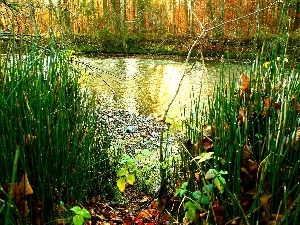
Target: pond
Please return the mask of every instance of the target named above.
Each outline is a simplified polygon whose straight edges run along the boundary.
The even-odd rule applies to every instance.
[[[160,118],[164,113],[169,103],[176,93],[180,81],[184,73],[185,67],[185,59],[158,59],[146,57],[133,57],[87,58],[83,57],[79,59],[92,66],[89,72],[94,76],[90,84],[97,90],[97,92],[105,102],[111,106],[127,110],[147,116],[151,115],[156,118]],[[205,102],[208,96],[212,94],[215,83],[219,80],[220,72],[228,79],[230,75],[237,76],[244,72],[249,71],[250,67],[249,62],[233,62],[217,60],[204,60],[204,65],[201,60],[192,59],[186,66],[186,73],[177,96],[170,109],[168,116],[173,117],[182,117],[184,110],[190,109],[191,101],[200,95],[203,102]]]

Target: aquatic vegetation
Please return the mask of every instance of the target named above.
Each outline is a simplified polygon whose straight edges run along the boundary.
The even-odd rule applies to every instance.
[[[36,45],[32,50],[22,54],[18,52],[9,52],[1,58],[0,63],[1,72],[0,77],[0,141],[1,169],[0,182],[1,188],[0,195],[1,203],[0,218],[4,218],[5,224],[33,222],[37,223],[55,220],[57,216],[60,201],[72,206],[85,197],[96,192],[105,193],[108,187],[106,180],[111,177],[107,150],[108,137],[105,131],[105,127],[96,126],[98,117],[95,108],[96,101],[94,95],[86,89],[81,88],[80,75],[70,64],[70,52],[56,49],[52,46],[49,50],[40,48]],[[16,186],[18,180],[22,181]]]
[[[181,175],[183,182],[188,182],[188,191],[184,196],[192,197],[191,193],[201,190],[207,185],[214,185],[219,191],[212,194],[210,207],[196,208],[204,220],[208,217],[213,221],[222,224],[232,220],[241,221],[247,224],[253,224],[257,221],[279,221],[299,223],[298,214],[299,210],[298,199],[300,189],[299,184],[299,152],[300,146],[299,141],[300,113],[299,109],[300,99],[299,67],[297,63],[291,63],[283,56],[267,62],[258,58],[253,63],[253,69],[249,71],[244,71],[237,80],[233,75],[227,82],[220,74],[220,82],[216,85],[213,96],[209,100],[208,105],[203,104],[200,98],[194,102],[193,111],[184,123],[186,136],[187,139],[182,147],[182,158]],[[226,175],[216,182],[210,182],[211,175],[218,177],[218,172],[210,172],[215,171],[226,171]],[[213,214],[207,212],[213,210]],[[192,215],[188,215],[189,221]],[[230,68],[230,63],[227,67],[222,68]]]

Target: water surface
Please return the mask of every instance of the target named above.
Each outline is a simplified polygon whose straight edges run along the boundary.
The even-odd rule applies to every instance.
[[[87,61],[93,66],[101,70],[93,70],[95,77],[92,82],[92,86],[95,87],[100,96],[105,98],[104,102],[110,102],[112,106],[139,113],[146,116],[151,115],[155,117],[159,117],[163,114],[171,100],[176,93],[180,81],[184,73],[185,67],[185,59],[178,60],[162,59],[155,59],[131,57],[117,57],[113,58],[84,58],[83,60]],[[202,102],[207,101],[207,97],[212,94],[215,83],[219,80],[220,72],[227,80],[231,76],[238,76],[250,68],[249,64],[245,63],[228,62],[222,63],[221,60],[205,60],[205,65],[199,60],[192,60],[187,66],[185,75],[177,97],[171,107],[168,115],[171,117],[182,117],[184,109],[189,109],[193,98],[200,96]]]

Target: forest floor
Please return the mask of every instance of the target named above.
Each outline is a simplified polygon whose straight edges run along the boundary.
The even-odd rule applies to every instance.
[[[91,199],[83,206],[91,212],[92,218],[89,224],[105,225],[120,224],[126,225],[135,224],[141,225],[168,224],[170,220],[168,212],[162,212],[166,202],[163,199],[164,204],[157,204],[157,195],[159,187],[159,170],[158,166],[151,171],[145,171],[151,173],[151,187],[147,190],[143,191],[139,184],[127,185],[125,191],[119,194],[116,200],[106,199],[98,196]],[[108,135],[112,137],[111,148],[129,155],[134,158],[136,150],[146,149],[151,151],[151,156],[158,162],[158,155],[160,132],[167,131],[167,125],[160,121],[155,121],[154,118],[140,115],[129,111],[109,108],[110,109],[99,110],[99,123],[105,124],[108,129]],[[144,168],[138,167],[142,170]],[[168,141],[173,142],[173,140]]]

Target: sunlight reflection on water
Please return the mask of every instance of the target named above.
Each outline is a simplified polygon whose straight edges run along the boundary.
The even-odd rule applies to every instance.
[[[92,85],[102,97],[105,96],[107,100],[112,100],[112,106],[139,113],[147,116],[152,114],[155,118],[163,115],[169,103],[175,94],[184,71],[184,60],[178,61],[172,60],[133,58],[116,58],[94,59],[85,58],[84,60],[88,60],[92,65],[110,73],[108,74],[104,72],[97,75],[102,77],[92,81]],[[189,109],[192,100],[192,96],[198,97],[201,88],[201,96],[202,102],[206,101],[208,95],[212,94],[214,84],[219,78],[221,63],[217,61],[212,62],[208,61],[205,66],[208,72],[204,72],[205,70],[200,61],[195,61],[189,64],[187,69],[188,73],[183,80],[180,90],[176,99],[172,105],[169,112],[169,116],[174,117],[181,117],[184,108]],[[230,65],[230,70],[222,70],[224,76],[234,75],[238,76],[245,71],[245,64],[239,63]],[[115,93],[115,97],[113,101],[113,97],[111,90]],[[104,79],[108,84],[107,86],[103,81]],[[248,69],[250,65],[246,65]]]

